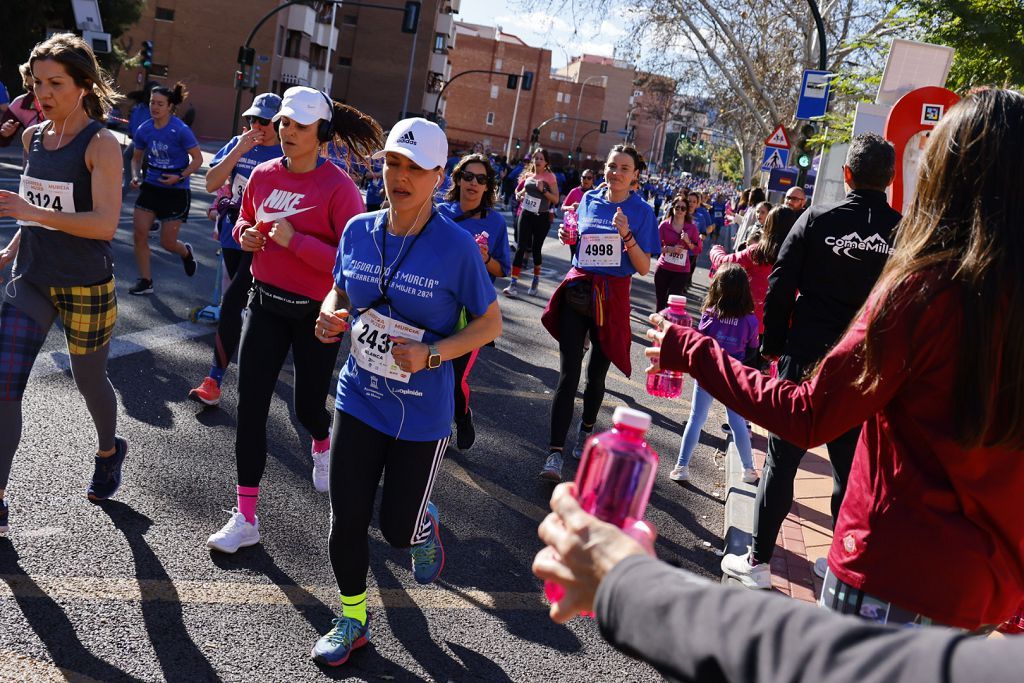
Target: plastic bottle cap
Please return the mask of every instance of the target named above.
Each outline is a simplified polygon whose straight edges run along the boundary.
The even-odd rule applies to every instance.
[[[651,423],[651,416],[644,412],[621,406],[615,409],[613,415],[613,424],[620,424],[642,431],[646,431],[649,427]]]
[[[668,302],[670,306],[674,305],[685,306],[687,302],[685,295],[669,295]]]
[[[487,231],[482,231],[480,234],[480,236],[485,238],[489,238],[489,235]]]

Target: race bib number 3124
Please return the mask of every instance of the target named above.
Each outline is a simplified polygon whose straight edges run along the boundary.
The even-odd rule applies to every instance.
[[[68,182],[37,179],[27,175],[22,175],[19,187],[19,195],[29,203],[37,207],[61,212],[72,213],[76,212],[73,193],[73,183]],[[19,225],[30,225],[43,227],[52,230],[56,229],[35,222],[18,220]]]

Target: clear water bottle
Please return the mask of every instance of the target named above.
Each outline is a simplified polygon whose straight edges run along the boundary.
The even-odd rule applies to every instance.
[[[489,235],[488,231],[483,231],[475,236],[475,240],[478,245],[483,246],[488,245]]]
[[[644,439],[652,418],[646,413],[619,406],[613,413],[613,429],[592,436],[587,440],[575,480],[578,501],[585,511],[622,529],[633,529],[642,522],[657,472],[658,456]],[[564,594],[564,590],[559,584],[549,581],[545,585],[545,594],[551,602],[557,602]]]
[[[563,229],[565,233],[565,239],[564,244],[571,246],[575,245],[578,241],[579,237],[578,222],[576,212],[568,209],[564,214],[563,223]]]
[[[682,393],[684,374],[679,372],[662,369],[656,373],[648,375],[646,387],[649,395],[667,398],[678,398]],[[671,295],[669,299],[669,307],[660,313],[668,322],[687,327],[692,327],[692,320],[686,310],[686,297],[682,295]]]

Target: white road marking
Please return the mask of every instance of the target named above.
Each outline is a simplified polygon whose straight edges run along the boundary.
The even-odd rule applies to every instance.
[[[187,321],[169,324],[116,337],[111,341],[110,360],[145,351],[150,351],[169,346],[214,332],[215,328],[211,326]],[[31,374],[33,378],[43,377],[64,372],[71,367],[67,352],[55,352],[40,354],[36,361]]]

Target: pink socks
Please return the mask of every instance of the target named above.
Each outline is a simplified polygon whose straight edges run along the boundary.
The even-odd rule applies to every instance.
[[[326,438],[321,440],[313,439],[313,444],[312,448],[313,452],[317,453],[321,453],[326,452],[330,450],[330,434]]]
[[[259,491],[259,487],[248,487],[236,485],[237,499],[237,509],[243,515],[248,523],[255,524],[256,518],[256,509]]]

